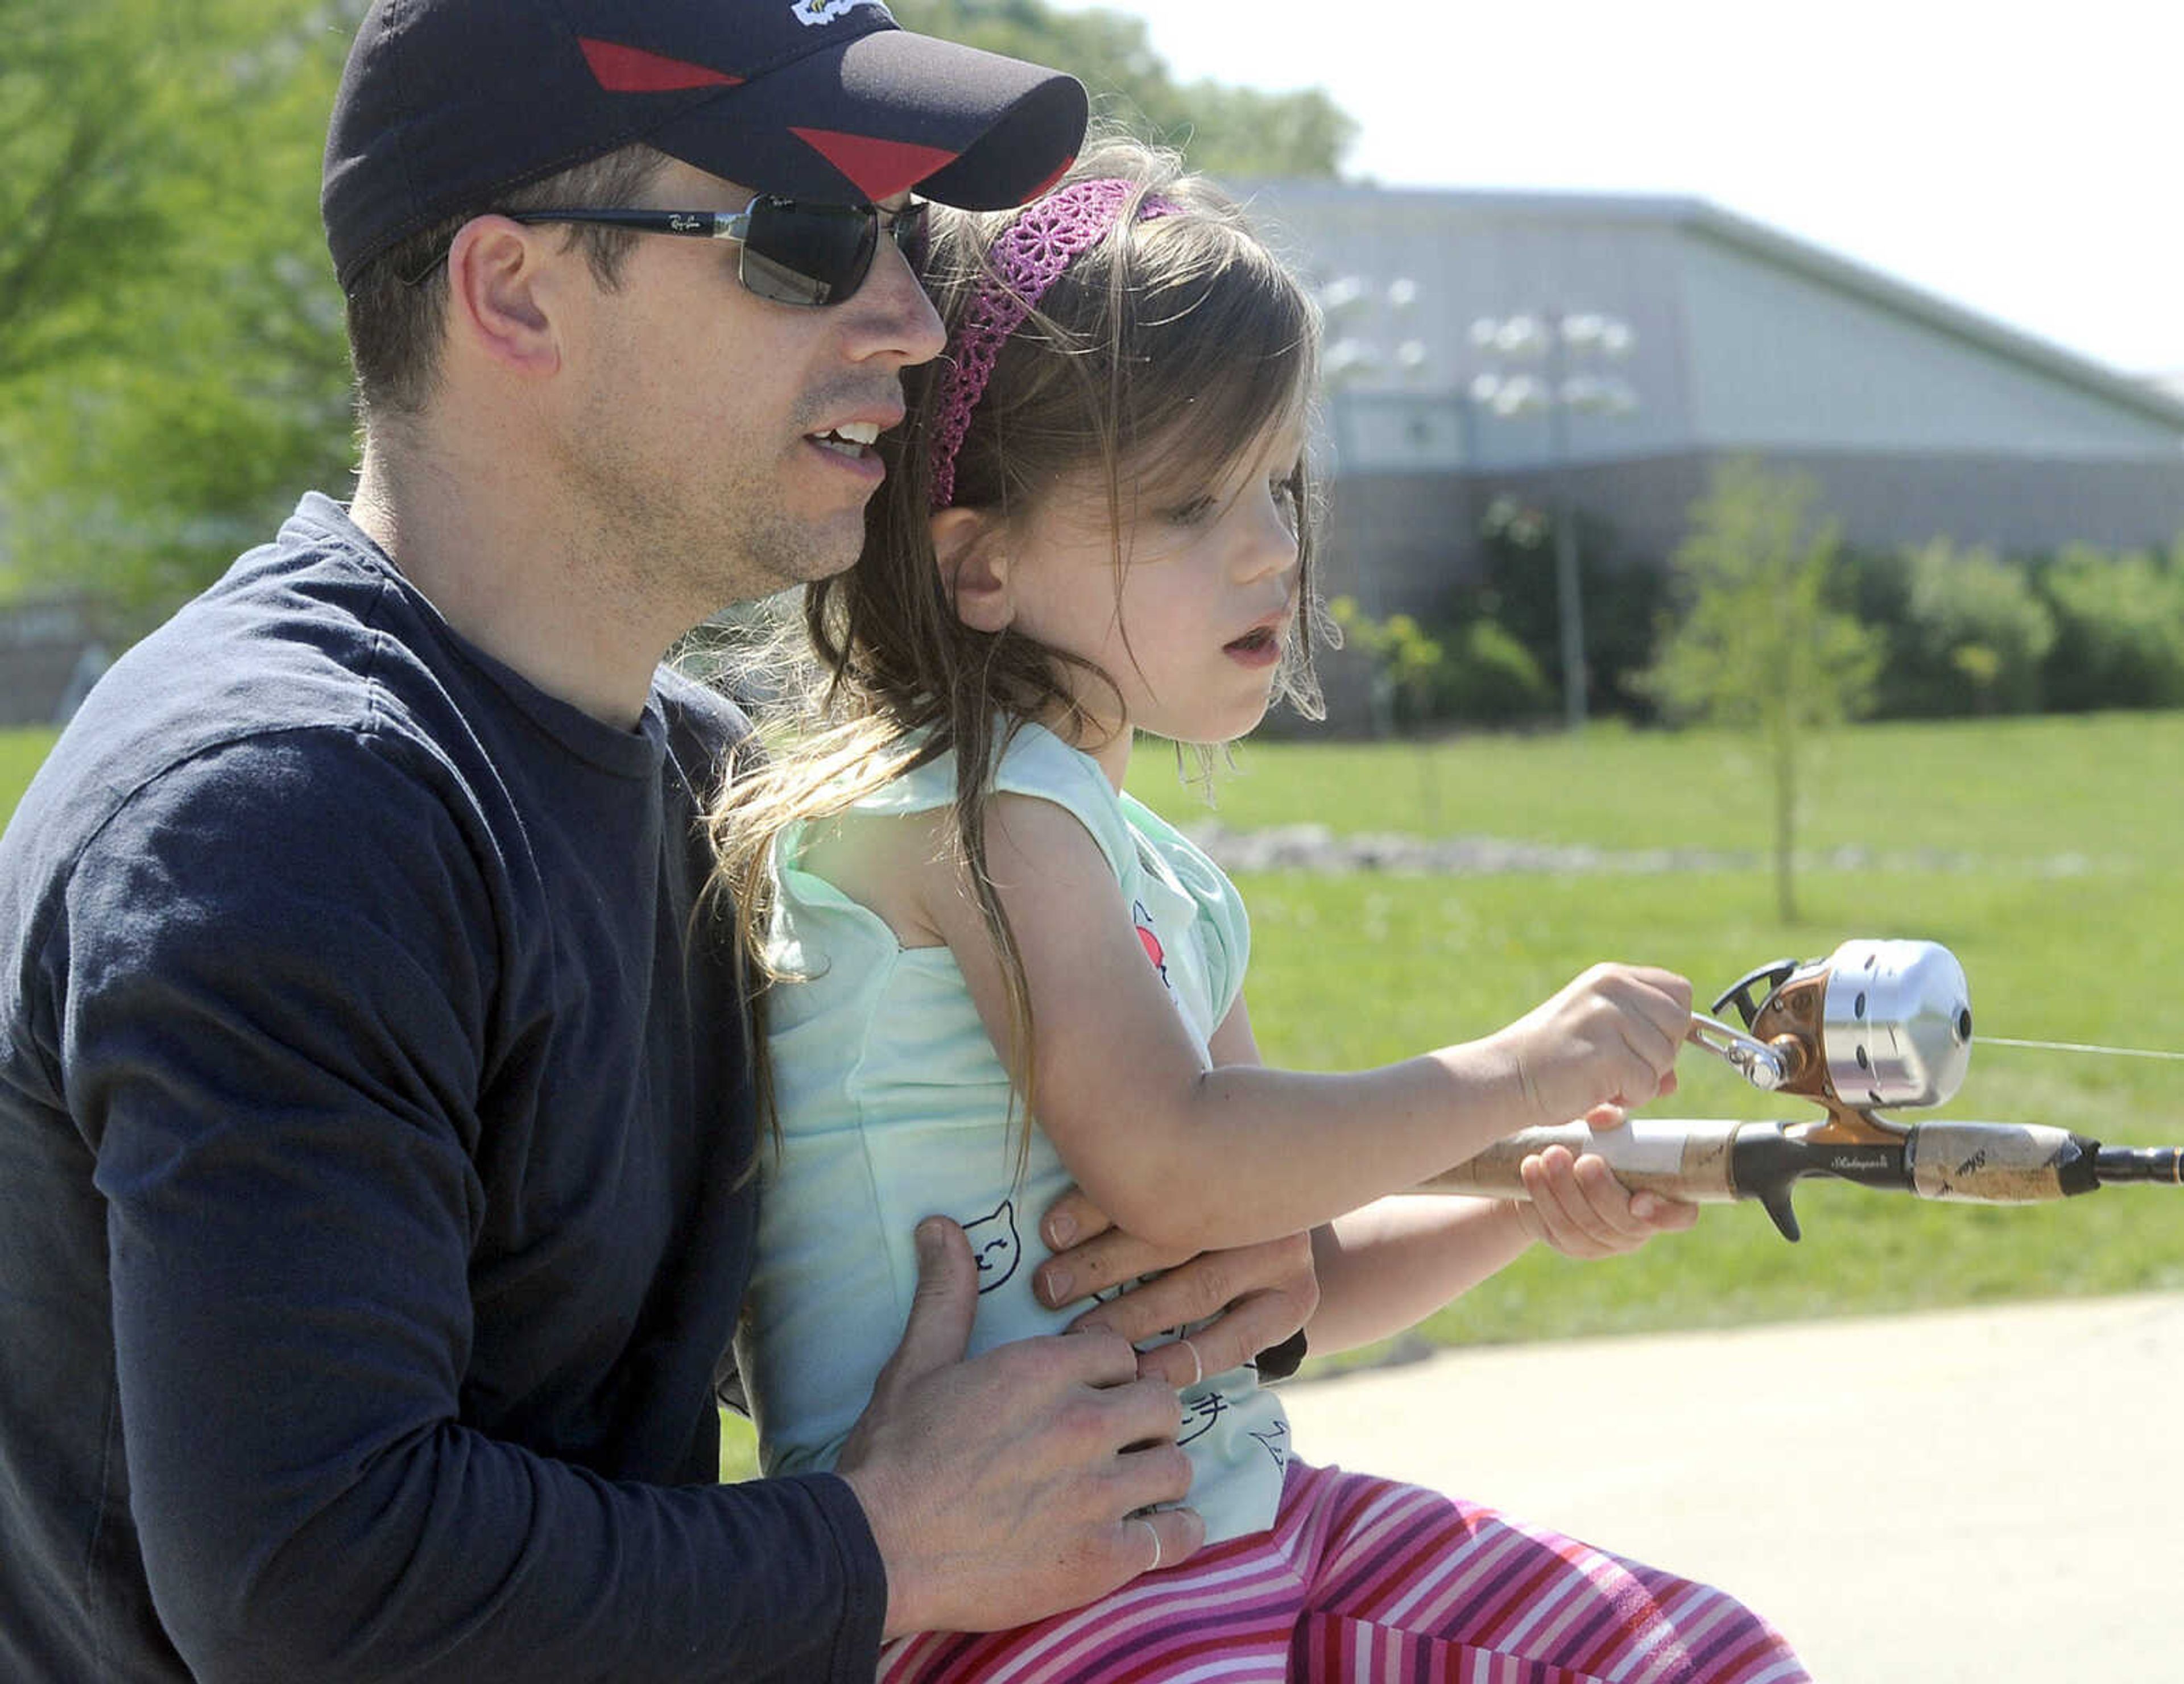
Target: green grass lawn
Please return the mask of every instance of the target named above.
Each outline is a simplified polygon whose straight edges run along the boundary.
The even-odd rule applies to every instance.
[[[1764,850],[1770,841],[1771,788],[1748,738],[1712,731],[1644,732],[1596,725],[1580,735],[1479,735],[1429,744],[1245,743],[1235,751],[1235,769],[1217,779],[1212,817],[1240,828],[1314,822],[1336,831],[1475,834],[1625,850],[1682,845]],[[1861,726],[1814,737],[1805,755],[1801,845],[1820,850],[1861,844],[1879,850],[1970,848],[2001,859],[2076,851],[2183,860],[2184,712]],[[1172,753],[1148,741],[1133,758],[1131,791],[1178,822],[1209,814],[1202,796],[1178,784]]]
[[[23,789],[49,750],[57,733],[47,728],[0,728],[0,827],[3,827],[15,808]]]

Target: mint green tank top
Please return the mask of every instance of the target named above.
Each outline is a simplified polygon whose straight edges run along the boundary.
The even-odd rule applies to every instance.
[[[770,996],[770,1047],[783,1145],[763,1159],[759,1252],[737,1350],[760,1434],[760,1466],[768,1475],[831,1467],[904,1329],[917,1278],[911,1233],[923,1217],[944,1213],[966,1228],[981,1274],[971,1351],[1061,1330],[1083,1307],[1049,1312],[1034,1298],[1030,1278],[1044,1254],[1038,1218],[1071,1180],[1051,1145],[1035,1129],[1022,1174],[1017,1175],[1022,1107],[1011,1122],[1008,1079],[948,947],[903,947],[884,920],[799,864],[800,834],[792,828],[777,844],[773,957],[795,980]],[[1023,727],[997,766],[996,789],[1055,802],[1075,815],[1095,839],[1120,884],[1150,964],[1158,969],[1201,1053],[1240,992],[1248,951],[1248,919],[1234,885],[1202,851],[1133,798],[1117,795],[1096,762],[1045,729]],[[1248,1366],[1211,1378],[1184,1393],[1180,1440],[1195,1465],[1190,1497],[1215,1542],[1271,1527],[1288,1452],[1288,1427],[1279,1404]],[[947,756],[900,778],[860,803],[861,812],[910,814],[945,806],[954,799],[954,757]]]

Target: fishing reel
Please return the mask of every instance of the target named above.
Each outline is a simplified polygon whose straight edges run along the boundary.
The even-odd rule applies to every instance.
[[[1968,1068],[1972,1040],[1972,1018],[1964,971],[1947,947],[1921,940],[1852,940],[1820,961],[1781,961],[1758,967],[1733,984],[1712,1005],[1714,1014],[1734,1010],[1742,1029],[1704,1014],[1695,1014],[1691,1039],[1724,1060],[1757,1088],[1809,1098],[1830,1114],[1811,1139],[1897,1142],[1908,1128],[1877,1115],[1879,1107],[1921,1107],[1945,1104],[1960,1088]]]
[[[1947,949],[1926,941],[1851,940],[1819,962],[1782,961],[1751,971],[1715,1000],[1714,1013],[1734,1011],[1742,1028],[1696,1012],[1689,1036],[1763,1090],[1796,1095],[1823,1107],[1825,1120],[1796,1123],[1631,1118],[1613,1130],[1580,1122],[1518,1131],[1424,1184],[1419,1191],[1524,1198],[1523,1164],[1550,1146],[1602,1157],[1625,1187],[1699,1202],[1755,1200],[1787,1241],[1801,1235],[1791,1193],[1799,1179],[1823,1177],[1947,1202],[2023,1203],[2070,1197],[2123,1181],[2184,1185],[2184,1147],[2110,1146],[2057,1126],[1972,1121],[1892,1122],[1879,1108],[1942,1106],[1956,1095],[1968,1068],[1973,1025],[1964,971]]]

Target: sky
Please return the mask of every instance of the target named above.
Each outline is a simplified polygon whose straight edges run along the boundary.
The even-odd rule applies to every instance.
[[[2131,375],[2184,376],[2184,9],[2170,0],[2087,0],[2021,8],[1947,0],[1747,0],[1733,6],[1713,0],[1501,0],[1499,4],[1403,3],[1403,0],[1056,0],[1064,10],[1102,7],[1145,18],[1153,47],[1180,81],[1206,78],[1275,90],[1319,86],[1360,125],[1345,173],[1395,186],[1652,192],[1694,196]]]

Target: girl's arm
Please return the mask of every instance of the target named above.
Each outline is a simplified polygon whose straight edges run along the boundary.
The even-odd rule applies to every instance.
[[[1529,1201],[1393,1195],[1316,1229],[1311,1237],[1320,1302],[1306,1325],[1314,1354],[1327,1355],[1401,1333],[1481,1283],[1539,1241],[1574,1257],[1599,1257],[1630,1252],[1658,1233],[1688,1229],[1697,1219],[1697,1207],[1649,1193],[1630,1194],[1598,1157],[1575,1157],[1557,1146],[1521,1166]],[[1245,1002],[1240,997],[1210,1044],[1216,1060],[1224,1063],[1257,1063],[1260,1057]]]
[[[1524,1166],[1534,1202],[1441,1196],[1391,1196],[1314,1230],[1312,1238],[1321,1293],[1320,1308],[1307,1324],[1312,1352],[1325,1355],[1401,1333],[1477,1285],[1539,1241],[1574,1257],[1600,1257],[1628,1252],[1658,1234],[1688,1229],[1698,1218],[1697,1206],[1624,1190],[1598,1157],[1575,1158],[1558,1146]]]
[[[988,865],[1023,959],[1034,1023],[1033,1111],[1077,1181],[1120,1226],[1155,1244],[1199,1249],[1246,1244],[1308,1228],[1419,1181],[1522,1127],[1568,1119],[1606,1102],[1642,1101],[1672,1089],[1674,1056],[1689,1023],[1690,985],[1667,971],[1596,966],[1535,1010],[1495,1034],[1357,1074],[1309,1074],[1233,1064],[1206,1070],[1137,937],[1118,885],[1092,836],[1061,806],[1034,798],[1000,795],[987,811]],[[1013,1046],[1000,958],[954,864],[928,850],[918,877],[920,917],[951,948],[996,1046]]]

